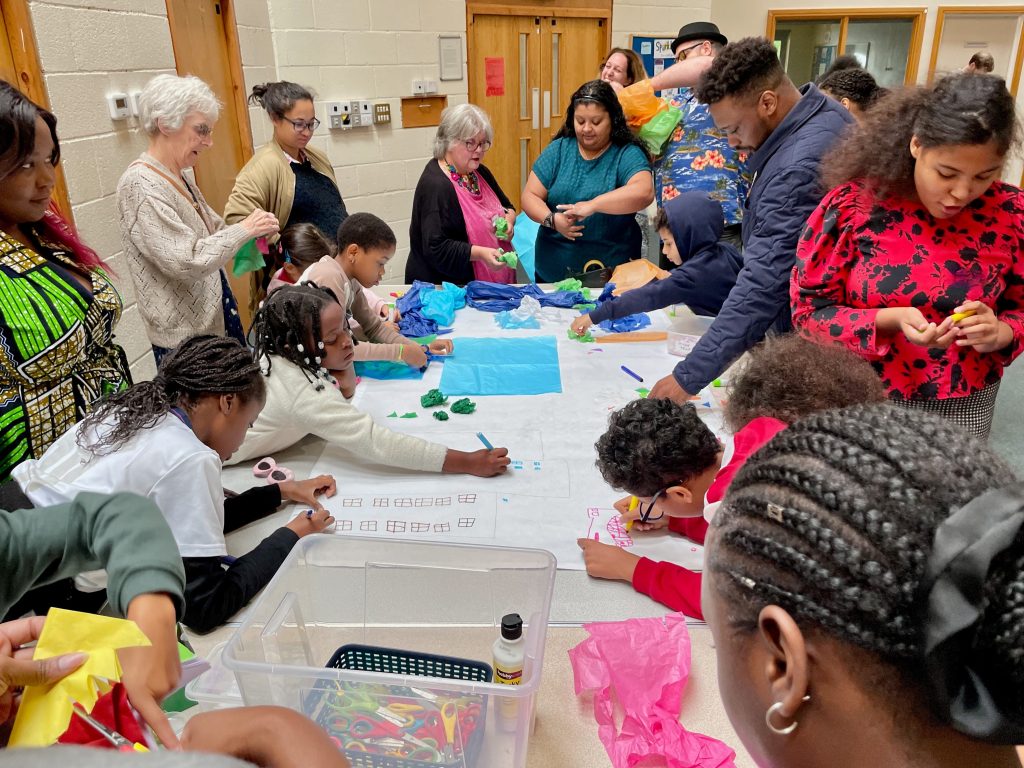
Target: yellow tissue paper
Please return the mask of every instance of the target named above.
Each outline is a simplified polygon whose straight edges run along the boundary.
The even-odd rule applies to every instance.
[[[8,746],[45,746],[53,744],[68,728],[72,715],[72,700],[77,701],[90,713],[99,696],[111,690],[113,683],[120,681],[121,669],[116,650],[122,648],[152,645],[133,621],[51,608],[33,655],[35,661],[71,653],[83,652],[90,655],[82,666],[58,682],[42,686],[25,687]]]

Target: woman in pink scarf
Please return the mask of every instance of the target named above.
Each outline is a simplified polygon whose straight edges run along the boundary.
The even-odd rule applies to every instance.
[[[437,284],[444,281],[462,285],[474,279],[503,283],[514,283],[515,271],[499,260],[499,250],[510,251],[515,210],[489,170],[481,162],[493,143],[493,130],[485,111],[470,103],[448,107],[443,113],[434,144],[434,158],[427,163],[415,190],[410,228],[410,251],[405,274],[406,283],[421,280]],[[496,222],[503,224],[502,240],[496,234]]]

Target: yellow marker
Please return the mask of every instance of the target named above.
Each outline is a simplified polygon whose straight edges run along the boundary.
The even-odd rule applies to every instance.
[[[976,314],[977,310],[970,309],[963,312],[951,314],[951,320],[955,323],[972,316]]]
[[[639,499],[635,496],[631,496],[630,503],[628,509],[629,512],[634,512],[637,508],[639,503]],[[631,530],[634,520],[628,520],[625,526],[625,530],[627,533]]]

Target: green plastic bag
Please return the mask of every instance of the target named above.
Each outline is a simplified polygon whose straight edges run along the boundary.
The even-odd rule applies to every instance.
[[[661,111],[644,124],[638,133],[638,138],[644,143],[651,155],[656,157],[660,155],[665,145],[681,119],[683,113],[676,107],[669,107],[668,109]]]
[[[239,249],[234,258],[232,265],[232,273],[234,277],[239,277],[247,273],[262,269],[266,267],[266,263],[258,246],[256,240],[250,240]]]

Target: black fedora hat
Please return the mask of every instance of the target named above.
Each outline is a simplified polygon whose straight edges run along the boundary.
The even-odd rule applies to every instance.
[[[684,42],[698,40],[707,40],[725,45],[729,44],[727,38],[723,35],[715,24],[710,22],[699,21],[687,24],[680,28],[678,35],[673,42],[671,47],[674,55],[679,46]]]

